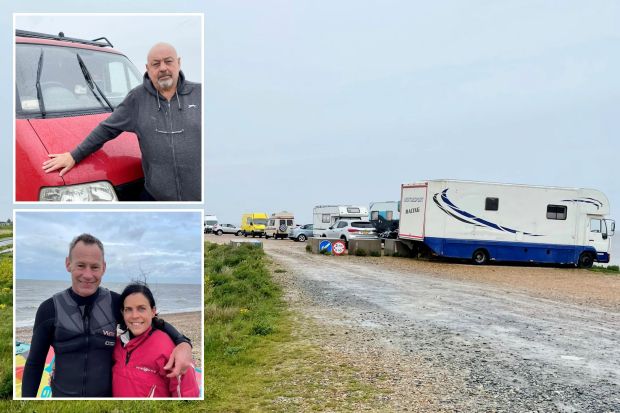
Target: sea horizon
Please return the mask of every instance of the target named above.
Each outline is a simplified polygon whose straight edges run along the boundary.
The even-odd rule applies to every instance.
[[[70,280],[50,280],[16,279],[15,286],[15,327],[33,327],[37,309],[42,302],[51,297],[56,293],[65,290],[71,286]],[[202,289],[201,284],[148,283],[155,298],[158,314],[172,314],[196,311],[202,311]],[[101,286],[116,292],[120,294],[128,282],[102,282]]]

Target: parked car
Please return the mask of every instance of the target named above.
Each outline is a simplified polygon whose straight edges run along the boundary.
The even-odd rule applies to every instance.
[[[332,238],[336,238],[344,240],[347,244],[352,239],[379,239],[376,230],[371,222],[366,220],[356,220],[342,219],[335,223],[326,230],[323,231],[323,237]]]
[[[239,236],[243,233],[242,232],[240,228],[232,224],[218,224],[214,225],[212,230],[214,234],[220,236],[224,234],[236,234],[234,235]]]
[[[303,242],[307,240],[308,238],[313,236],[313,224],[308,224],[293,228],[289,230],[288,238],[296,241]]]
[[[130,90],[142,83],[142,75],[131,62],[106,39],[87,40],[65,37],[62,33],[54,35],[17,30],[15,40],[15,201],[99,201],[138,200],[143,188],[143,174],[140,149],[135,134],[123,133],[117,138],[104,144],[102,148],[85,159],[60,178],[59,173],[44,173],[42,165],[49,155],[67,152],[74,148],[123,101]]]

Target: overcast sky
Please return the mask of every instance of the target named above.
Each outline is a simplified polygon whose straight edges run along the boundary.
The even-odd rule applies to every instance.
[[[610,198],[612,213],[620,211],[619,148],[620,92],[620,2],[614,1],[516,1],[457,1],[323,2],[309,1],[248,3],[242,8],[219,2],[213,3],[205,17],[207,110],[205,209],[225,222],[240,223],[241,212],[253,210],[270,213],[285,209],[294,212],[301,223],[311,222],[313,205],[346,203],[366,205],[373,201],[398,200],[402,183],[442,178],[601,189]]]
[[[371,201],[398,200],[401,184],[420,180],[444,178],[572,187],[592,187],[603,191],[610,198],[612,217],[620,208],[620,189],[617,156],[620,146],[617,136],[620,114],[620,1],[549,1],[505,0],[500,2],[478,1],[299,1],[245,2],[235,1],[183,2],[175,11],[205,13],[205,210],[218,216],[221,222],[239,223],[243,211],[293,211],[302,224],[310,221],[314,204],[346,203],[368,205]],[[108,2],[104,5],[88,5],[89,11],[164,11],[169,5],[138,1],[128,4]],[[53,11],[82,11],[83,3],[54,2]],[[9,54],[9,19],[3,14],[1,46]],[[4,79],[10,79],[8,59],[2,66]],[[3,95],[4,108],[12,107],[11,96]],[[3,153],[11,150],[6,139],[1,142]],[[20,11],[35,11],[36,7],[20,7]]]
[[[200,284],[202,280],[202,232],[200,226],[202,217],[200,212],[169,212],[161,211],[147,212],[87,211],[77,212],[19,211],[16,215],[14,237],[16,279],[70,280],[70,275],[64,266],[70,243],[74,237],[82,233],[89,233],[100,239],[104,245],[107,268],[103,279],[108,282],[128,282],[139,278],[140,274],[146,274],[148,283],[185,283]]]

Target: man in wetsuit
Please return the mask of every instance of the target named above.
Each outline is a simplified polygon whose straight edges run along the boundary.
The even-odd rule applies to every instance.
[[[54,371],[51,379],[52,397],[112,397],[111,386],[112,356],[116,338],[116,328],[118,321],[122,319],[120,308],[120,294],[99,286],[106,269],[103,246],[100,240],[89,234],[81,234],[71,242],[68,256],[65,263],[67,271],[71,274],[72,287],[55,295],[41,304],[37,311],[30,350],[24,369],[22,384],[22,397],[36,397],[40,383],[45,361],[50,345],[55,349]],[[163,329],[177,345],[170,357],[170,361],[164,368],[172,371],[167,377],[175,377],[183,373],[190,367],[192,359],[190,341],[170,325],[166,323]]]

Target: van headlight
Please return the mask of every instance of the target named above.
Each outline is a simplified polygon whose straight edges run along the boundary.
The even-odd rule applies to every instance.
[[[119,201],[113,187],[109,182],[102,181],[82,184],[41,188],[39,196],[39,201],[52,202],[92,202]]]

